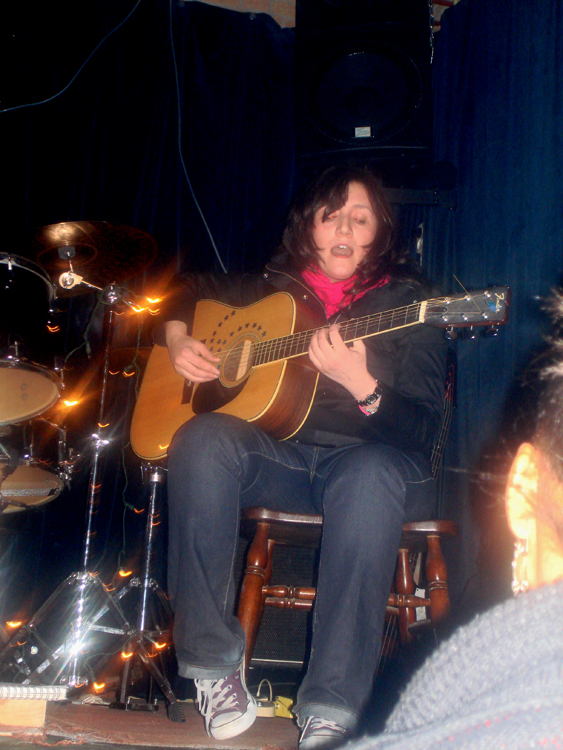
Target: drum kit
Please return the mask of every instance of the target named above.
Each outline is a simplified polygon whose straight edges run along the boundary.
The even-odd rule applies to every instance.
[[[121,284],[144,270],[156,258],[157,244],[151,236],[133,227],[104,222],[79,221],[48,225],[35,232],[18,253],[0,252],[0,515],[28,511],[52,501],[70,484],[79,454],[68,445],[67,428],[57,417],[57,406],[67,391],[64,356],[50,352],[49,333],[56,330],[57,309],[61,302],[80,293],[96,291],[104,307],[101,378],[97,408],[97,426],[89,453],[90,467],[80,570],[69,576],[0,652],[0,672],[4,666],[22,683],[61,684],[73,689],[93,682],[91,639],[94,633],[113,638],[135,653],[164,694],[170,719],[182,722],[183,718],[165,675],[154,663],[154,638],[148,636],[148,597],[155,592],[167,614],[171,614],[163,595],[152,580],[150,568],[158,494],[164,480],[162,467],[141,466],[150,486],[144,556],[141,575],[118,593],[110,593],[91,569],[92,547],[99,496],[102,452],[111,440],[106,418],[109,371],[116,352],[112,353],[114,318],[118,307],[135,307],[136,297]],[[137,627],[131,625],[120,606],[123,596],[136,587],[140,590],[141,602]],[[62,616],[63,626],[48,625],[57,609]],[[127,707],[124,685],[118,707]],[[164,630],[156,625],[157,634]]]
[[[106,302],[126,301],[118,285],[145,269],[156,255],[157,247],[153,238],[138,229],[104,222],[66,222],[44,227],[29,238],[19,254],[0,252],[0,513],[14,513],[41,506],[55,499],[70,482],[77,455],[68,444],[66,429],[60,422],[50,418],[66,389],[63,355],[49,351],[49,340],[59,327],[55,324],[58,304],[66,297],[95,290],[106,296]]]

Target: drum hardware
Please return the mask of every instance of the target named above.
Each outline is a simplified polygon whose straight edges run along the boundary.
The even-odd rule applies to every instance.
[[[9,669],[27,682],[37,682],[47,678],[51,684],[61,683],[76,689],[94,679],[93,663],[101,648],[107,652],[109,648],[90,642],[93,635],[116,636],[133,649],[166,698],[169,717],[175,721],[183,721],[183,717],[167,679],[155,664],[147,648],[156,648],[155,634],[164,634],[164,628],[147,629],[150,594],[154,591],[164,608],[166,600],[148,573],[143,571],[142,582],[130,582],[129,588],[114,597],[90,569],[95,518],[100,488],[100,464],[104,448],[111,442],[106,417],[106,403],[111,345],[115,308],[119,301],[135,310],[135,304],[117,284],[133,275],[156,256],[156,244],[153,238],[138,230],[102,222],[71,222],[42,228],[34,237],[28,251],[57,277],[59,285],[65,292],[72,291],[100,290],[101,300],[105,305],[102,345],[103,361],[98,413],[98,429],[92,436],[93,451],[87,496],[87,507],[81,569],[66,579],[31,620],[17,632],[0,654],[0,669],[7,661]],[[62,645],[55,648],[52,637],[41,632],[48,613],[73,613],[63,629],[67,634]],[[138,627],[131,627],[120,605],[121,598],[136,587],[140,588],[142,596]],[[104,616],[111,616],[115,622],[110,625],[99,623]],[[115,279],[111,285],[104,286],[104,277]],[[67,607],[59,600],[70,597],[70,603]],[[25,646],[31,639],[33,644],[26,653]],[[163,480],[154,479],[154,487]]]
[[[101,386],[98,409],[98,430],[92,435],[93,453],[87,493],[87,506],[81,570],[70,575],[32,618],[29,623],[21,627],[0,655],[0,669],[4,659],[8,659],[8,666],[27,682],[38,681],[45,675],[55,684],[64,684],[71,688],[76,688],[92,681],[94,676],[91,664],[92,657],[89,652],[93,625],[100,616],[100,612],[111,612],[115,621],[111,628],[111,633],[129,636],[133,631],[121,609],[95,573],[90,572],[91,556],[91,542],[95,532],[94,524],[100,488],[100,464],[103,448],[111,442],[107,434],[106,414],[106,403],[108,372],[115,304],[119,300],[113,284],[103,291],[103,300],[106,304],[102,340],[103,361]],[[52,614],[71,612],[71,621],[63,623],[62,631],[68,633],[62,645],[55,648],[52,634],[44,636],[40,630],[46,616]],[[33,635],[35,653],[27,656],[20,650]],[[29,663],[32,655],[36,662],[38,653],[40,663],[32,667]],[[64,599],[69,597],[71,603],[64,605]],[[61,632],[61,623],[55,631]],[[59,599],[63,600],[58,608]]]
[[[140,602],[138,607],[137,626],[125,647],[121,683],[116,701],[110,705],[110,709],[154,711],[158,708],[153,698],[154,682],[159,687],[167,702],[167,713],[170,720],[183,723],[185,719],[182,709],[176,699],[166,676],[162,657],[165,650],[169,649],[171,643],[173,614],[165,594],[152,575],[152,568],[156,530],[160,522],[161,506],[161,489],[165,482],[165,473],[162,467],[145,464],[141,468],[149,487],[149,499],[144,541],[144,552],[140,578],[133,578],[122,590],[125,594],[135,589],[140,589]],[[136,660],[147,670],[149,678],[146,702],[131,701],[130,692],[132,671]],[[160,668],[155,663],[155,656],[159,656]],[[156,604],[161,612],[159,617]]]
[[[73,448],[68,446],[67,431],[64,427],[49,420],[43,417],[39,417],[36,421],[51,426],[57,433],[57,473],[64,482],[67,489],[70,485],[73,471],[77,463],[81,457],[80,453],[76,452]],[[33,443],[32,441],[29,456],[30,461],[37,460],[33,454]]]

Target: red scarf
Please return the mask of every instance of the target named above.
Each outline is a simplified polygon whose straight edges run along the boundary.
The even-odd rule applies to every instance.
[[[350,289],[354,284],[357,278],[357,274],[346,280],[333,282],[321,271],[308,268],[302,273],[302,277],[324,304],[327,315],[329,318],[337,312],[363,296],[368,290],[380,287],[386,284],[389,280],[388,276],[384,277],[381,281],[369,288],[361,291],[354,295],[350,294]]]

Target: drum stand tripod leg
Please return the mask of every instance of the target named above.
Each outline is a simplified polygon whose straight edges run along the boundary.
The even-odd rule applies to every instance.
[[[48,684],[65,684],[71,688],[95,679],[93,671],[84,657],[83,650],[88,647],[87,641],[99,633],[117,635],[121,641],[130,638],[134,632],[118,604],[111,596],[98,578],[82,573],[73,573],[63,582],[25,625],[21,626],[0,653],[0,668],[13,672],[15,677],[22,678],[25,683],[42,684],[48,679]],[[59,630],[56,634],[59,638],[55,647],[52,633],[44,634],[42,626],[57,609],[61,612],[73,612],[86,602],[88,606],[77,620],[63,622],[62,628],[66,633],[61,642]],[[114,627],[99,624],[100,618],[107,613],[112,613]],[[70,601],[65,603],[65,598],[70,596]]]
[[[153,680],[158,686],[167,701],[167,713],[170,720],[177,722],[184,722],[185,718],[181,707],[178,703],[163,669],[159,669],[155,662],[165,644],[159,644],[158,639],[165,635],[169,638],[166,647],[170,648],[172,613],[163,592],[151,576],[152,562],[156,529],[160,522],[160,490],[165,480],[165,473],[161,467],[144,467],[149,473],[149,504],[145,532],[143,565],[140,579],[133,579],[130,583],[130,589],[139,587],[141,593],[137,626],[127,644],[127,656],[125,660],[118,700],[111,707],[119,709],[154,710],[152,699]],[[127,695],[130,685],[130,675],[132,662],[137,656],[149,674],[149,696],[145,704],[130,702]],[[151,595],[155,595],[161,605],[168,623],[164,628],[157,623],[155,609],[151,604]],[[150,655],[149,650],[156,652]]]

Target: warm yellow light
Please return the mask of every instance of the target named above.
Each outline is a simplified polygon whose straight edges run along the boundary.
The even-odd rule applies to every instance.
[[[126,570],[120,569],[119,571],[119,575],[122,577],[127,577],[131,575],[132,574],[132,570]]]
[[[143,508],[141,509],[134,508],[134,512],[137,514],[145,513]]]
[[[72,407],[78,404],[79,402],[79,400],[64,400],[64,405],[68,407]]]
[[[60,331],[60,326],[51,326],[47,325],[47,329],[49,332],[50,333],[55,333]]]
[[[161,644],[157,642],[154,643],[155,648],[160,650],[166,647],[166,642],[164,642]]]
[[[159,444],[159,449],[163,450],[167,450],[167,449],[169,446],[169,444],[168,444],[164,446]]]
[[[123,659],[127,659],[132,657],[133,653],[132,651],[130,652],[121,652],[121,655]]]
[[[160,310],[158,307],[156,310],[154,310],[149,308],[149,314],[153,316],[155,316],[159,314]]]
[[[146,297],[147,301],[151,304],[155,304],[160,302],[161,300],[162,299],[158,297],[156,298]]]
[[[99,691],[105,688],[105,683],[95,683],[97,682],[93,683],[93,686],[96,691]]]
[[[102,428],[103,429],[108,427],[110,423],[103,424],[99,423],[98,422],[98,427]]]
[[[129,372],[131,373],[126,373],[124,370],[123,373],[122,373],[124,377],[130,377],[134,375],[135,373],[135,371]]]
[[[8,628],[17,628],[21,626],[23,624],[22,621],[8,621],[6,624]]]

